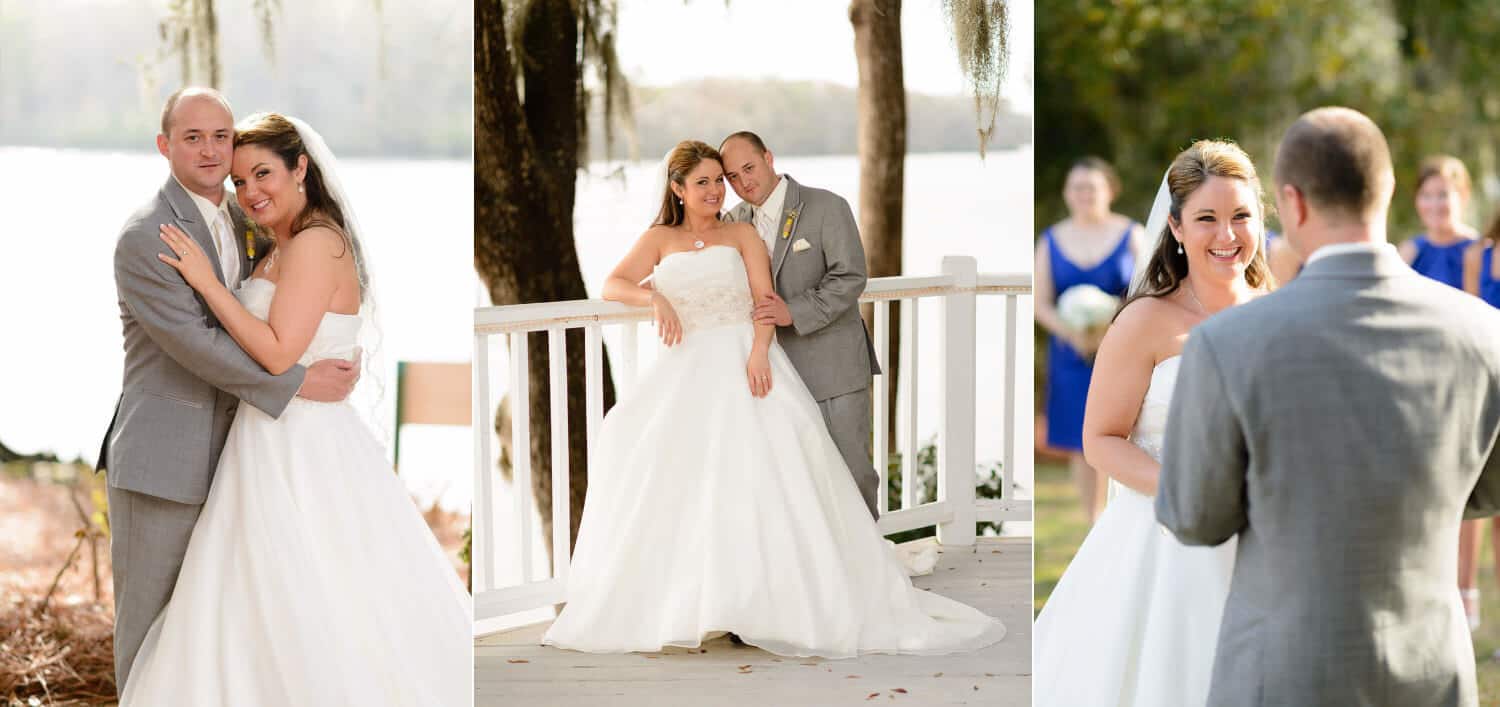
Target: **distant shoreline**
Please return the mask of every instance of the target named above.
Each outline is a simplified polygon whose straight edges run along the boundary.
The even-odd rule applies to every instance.
[[[158,156],[155,151],[135,147],[105,146],[65,146],[38,144],[0,144],[0,152],[65,152],[129,157]],[[339,161],[410,161],[433,162],[472,162],[472,153],[407,155],[353,152],[338,154]]]

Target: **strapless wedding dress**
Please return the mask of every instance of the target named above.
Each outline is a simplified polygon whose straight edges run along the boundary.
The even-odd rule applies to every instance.
[[[1154,499],[1111,481],[1111,498],[1064,573],[1036,621],[1034,647],[1034,704],[1040,707],[1205,707],[1220,623],[1229,588],[1234,560],[1234,539],[1218,547],[1191,547],[1180,544],[1155,518]],[[1158,461],[1180,357],[1171,357],[1155,366],[1131,440]]]
[[[1002,623],[968,606],[913,587],[902,564],[876,528],[808,390],[778,344],[770,348],[773,390],[764,399],[751,396],[745,369],[753,344],[752,299],[739,250],[723,245],[666,256],[655,270],[654,285],[672,304],[685,328],[682,343],[663,349],[655,363],[606,416],[592,452],[586,501],[567,585],[566,605],[543,639],[548,644],[590,652],[658,651],[667,646],[697,646],[708,634],[733,631],[746,642],[781,655],[843,658],[865,653],[946,653],[976,649],[1003,638]]]
[[[264,707],[268,706],[459,707],[472,703],[471,609],[468,594],[384,454],[383,447],[349,403],[320,403],[294,398],[278,420],[241,402],[169,604],[151,627],[134,662],[121,703],[123,707]],[[300,362],[352,357],[361,321],[357,316],[328,313]],[[276,287],[268,280],[250,279],[236,293],[248,310],[264,320]]]

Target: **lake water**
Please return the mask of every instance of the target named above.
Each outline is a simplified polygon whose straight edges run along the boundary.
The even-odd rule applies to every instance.
[[[993,152],[982,162],[976,154],[920,154],[907,158],[904,219],[904,275],[938,275],[944,255],[974,256],[981,273],[1030,273],[1033,264],[1033,162],[1030,148],[1015,151]],[[618,175],[612,167],[596,164],[579,181],[574,221],[580,265],[590,295],[596,298],[608,273],[630,247],[653,216],[660,195],[652,193],[654,162],[625,165]],[[1002,454],[1004,298],[989,295],[978,300],[978,460],[998,461]],[[1018,417],[1015,479],[1029,491],[1032,484],[1032,391],[1031,302],[1029,297],[1020,299],[1018,342],[1016,413]],[[918,386],[918,438],[926,442],[936,434],[942,398],[938,389],[938,309],[935,301],[922,304]],[[858,216],[858,159],[853,156],[800,157],[779,155],[775,166],[804,184],[832,190],[847,199]],[[519,580],[519,549],[506,539],[516,531],[508,486],[502,482],[497,492],[497,547],[492,551],[500,585]],[[492,336],[490,382],[497,399],[506,389],[508,366],[504,347]],[[649,324],[640,329],[639,365],[648,365],[657,346]],[[548,575],[540,539],[532,545],[538,576]],[[618,327],[605,328],[605,344],[613,356],[619,346]],[[1028,524],[1014,524],[1013,530],[1029,534]],[[727,201],[738,203],[731,190]]]
[[[92,464],[119,393],[123,359],[120,324],[112,268],[113,245],[126,218],[157,191],[168,177],[167,162],[157,154],[0,147],[0,195],[6,232],[0,272],[0,441],[21,453],[52,452],[67,460],[79,455]],[[377,403],[373,381],[361,382],[354,404],[372,413],[389,440],[394,417],[395,361],[469,361],[473,310],[481,290],[472,268],[472,168],[465,161],[345,160],[340,170],[367,244],[383,341],[378,362],[387,395]],[[402,434],[402,477],[424,502],[439,498],[444,508],[467,510],[472,494],[472,441],[468,428],[407,425]]]

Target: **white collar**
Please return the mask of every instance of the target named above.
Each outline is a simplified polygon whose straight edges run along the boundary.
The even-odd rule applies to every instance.
[[[186,188],[173,174],[173,177],[189,196],[199,211],[208,230],[212,233],[212,227],[220,212],[227,218],[229,214],[228,204],[229,200],[229,191],[226,189],[221,197],[219,204],[215,204],[206,198]],[[233,222],[230,218],[231,229]]]
[[[1395,247],[1388,243],[1358,242],[1351,242],[1347,243],[1336,243],[1323,246],[1314,251],[1304,262],[1304,266],[1310,265],[1315,261],[1327,257],[1351,253],[1380,253],[1388,250],[1395,251]]]
[[[778,184],[760,207],[756,207],[758,213],[763,210],[773,215],[773,221],[779,219],[783,209],[785,197],[787,189],[787,177],[784,175],[778,175]]]

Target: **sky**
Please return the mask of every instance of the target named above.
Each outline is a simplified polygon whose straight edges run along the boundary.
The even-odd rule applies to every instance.
[[[827,81],[853,87],[859,79],[846,0],[661,0],[620,0],[617,50],[627,77],[636,85],[660,86],[704,77]],[[967,91],[939,0],[905,0],[902,12],[903,71],[907,91],[938,95],[965,95]],[[1031,2],[1012,2],[1010,62],[1003,95],[1012,105],[1029,112],[1032,106],[1034,8]]]

